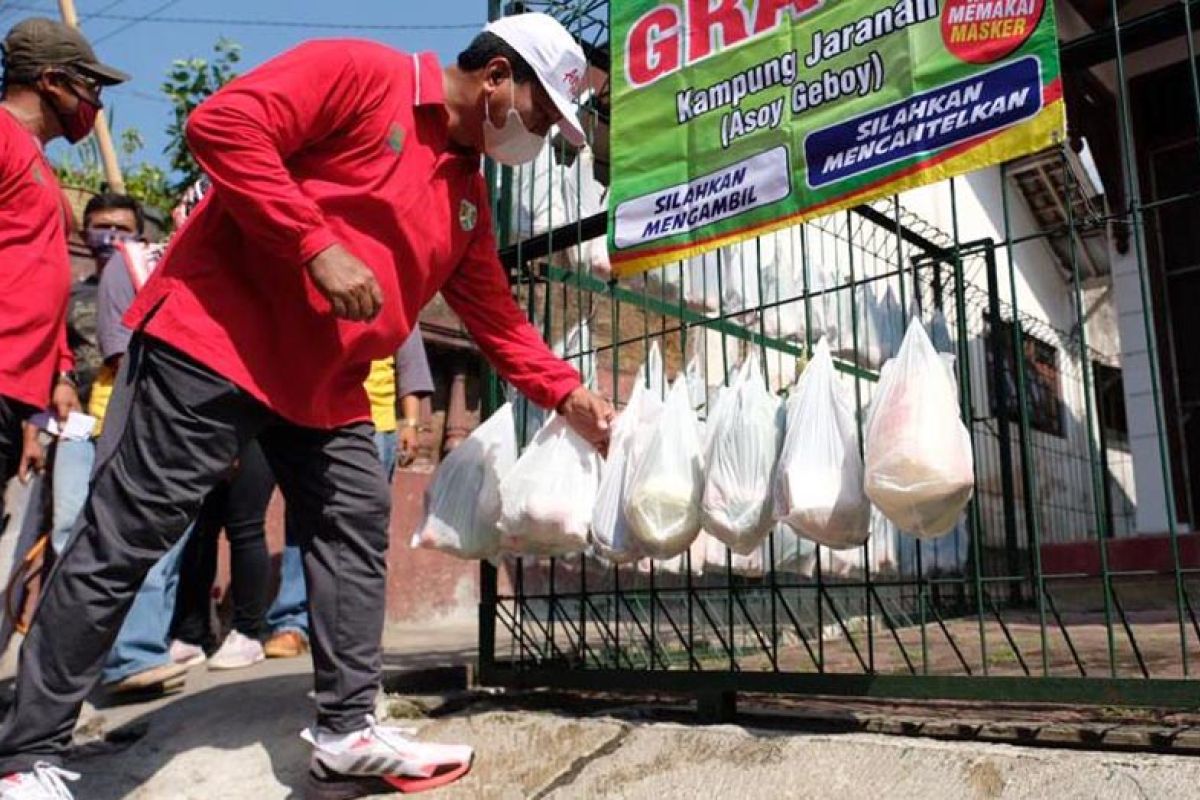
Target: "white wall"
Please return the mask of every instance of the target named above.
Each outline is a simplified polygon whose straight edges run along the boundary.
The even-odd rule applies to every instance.
[[[1131,454],[1139,501],[1137,505],[1137,531],[1145,533],[1163,533],[1169,528],[1168,512],[1158,431],[1161,419],[1156,410],[1138,267],[1135,249],[1131,243],[1130,251],[1123,256],[1113,250],[1110,257],[1113,268],[1114,292],[1122,350],[1122,365]]]

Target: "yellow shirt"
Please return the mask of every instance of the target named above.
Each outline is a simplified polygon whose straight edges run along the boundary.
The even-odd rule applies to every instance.
[[[96,418],[96,423],[92,435],[97,437],[101,434],[103,426],[103,420],[112,395],[115,382],[115,372],[110,365],[105,364],[100,367],[93,383],[86,413]]]
[[[364,384],[371,406],[372,420],[377,430],[385,432],[393,431],[397,429],[395,361],[393,357],[373,362],[368,377]],[[110,365],[105,364],[99,370],[92,386],[87,412],[98,419],[93,434],[98,437],[102,430],[104,416],[113,391],[115,380],[115,373]]]
[[[397,406],[395,360],[393,356],[385,359],[372,362],[370,372],[364,384],[370,403],[372,419],[377,430],[381,432],[395,431],[397,427]]]

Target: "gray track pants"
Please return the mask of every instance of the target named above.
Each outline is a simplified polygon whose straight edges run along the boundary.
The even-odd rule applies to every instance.
[[[49,578],[21,652],[15,700],[0,726],[0,774],[27,769],[38,760],[57,762],[67,747],[83,701],[97,682],[108,651],[146,573],[183,534],[205,498],[248,440],[258,436],[294,519],[304,524],[299,533],[308,584],[319,727],[338,734],[357,730],[373,710],[380,679],[390,496],[367,423],[333,430],[308,429],[288,423],[211,370],[156,340],[136,336],[123,363],[98,449],[90,494],[76,531]]]

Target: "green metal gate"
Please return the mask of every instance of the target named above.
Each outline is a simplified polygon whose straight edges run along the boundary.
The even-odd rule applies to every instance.
[[[922,544],[875,516],[868,545],[847,555],[811,545],[781,526],[771,534],[753,564],[724,550],[618,568],[587,555],[552,560],[516,559],[481,567],[480,676],[492,684],[719,693],[735,691],[1200,706],[1200,684],[1190,678],[1200,660],[1199,555],[1191,477],[1193,396],[1200,405],[1200,354],[1192,354],[1188,308],[1200,253],[1194,221],[1200,221],[1200,94],[1193,36],[1200,0],[1165,3],[1070,2],[1058,4],[1071,141],[1051,151],[817,220],[630,280],[609,280],[603,251],[607,100],[598,78],[608,71],[607,2],[545,1],[506,7],[553,12],[584,41],[597,89],[588,104],[597,146],[581,155],[556,145],[530,168],[490,170],[505,261],[519,299],[553,342],[587,319],[590,333],[565,354],[587,365],[597,388],[621,404],[652,342],[660,345],[671,379],[693,361],[700,407],[751,347],[760,351],[772,391],[786,392],[821,334],[831,337],[840,373],[862,413],[906,315],[917,314],[956,361],[963,418],[973,436],[977,491],[955,532]]]

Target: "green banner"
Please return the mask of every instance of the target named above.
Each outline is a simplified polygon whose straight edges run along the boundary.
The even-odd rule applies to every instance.
[[[1034,152],[1062,140],[1065,121],[1053,10],[1045,0],[899,0],[613,0],[610,4],[612,39],[612,175],[608,245],[617,275],[629,275],[856,204]]]

